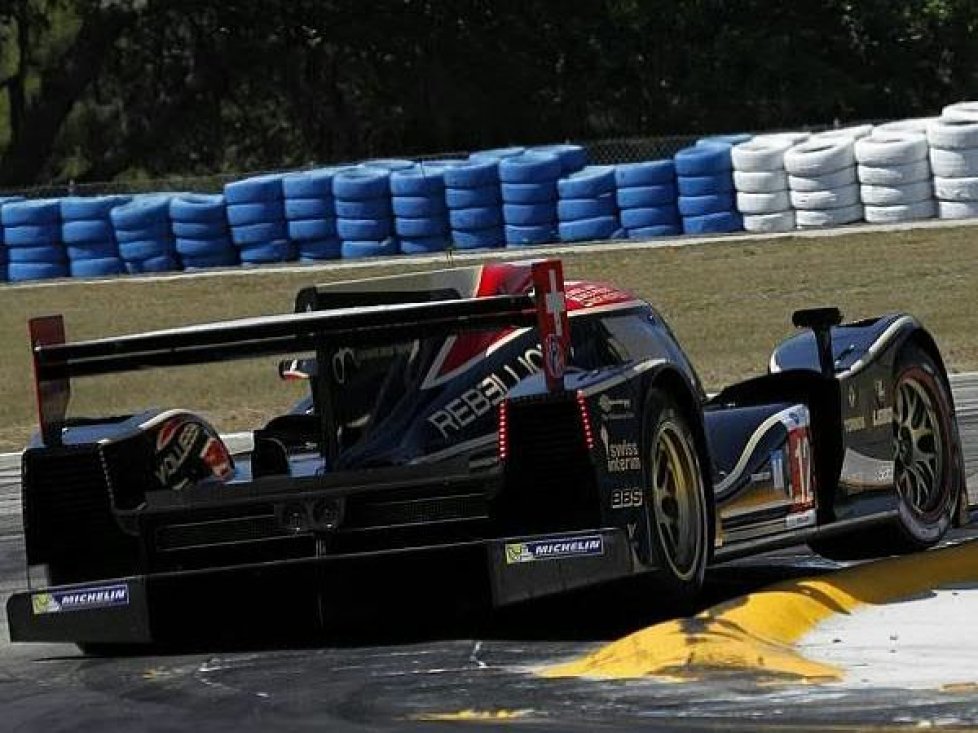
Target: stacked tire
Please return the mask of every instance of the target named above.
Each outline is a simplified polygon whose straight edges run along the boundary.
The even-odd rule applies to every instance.
[[[736,203],[743,219],[743,227],[746,231],[758,233],[793,231],[796,224],[788,187],[788,176],[784,164],[784,154],[793,144],[788,136],[765,136],[761,135],[734,146],[731,150],[734,186],[736,191]]]
[[[395,223],[395,230],[398,236],[401,254],[420,254],[445,251],[451,243],[451,225],[445,197],[445,168],[460,165],[465,161],[439,161],[430,163],[422,163],[407,169],[392,171],[390,182]]]
[[[270,174],[247,178],[226,184],[224,188],[224,194],[227,205],[227,215],[232,241],[237,246],[239,258],[243,264],[254,265],[287,261],[295,259],[295,249],[289,239],[285,216],[282,174]]]
[[[180,269],[170,225],[170,195],[145,195],[135,197],[131,202],[111,208],[110,215],[119,252],[126,272],[133,274],[170,271]]]
[[[284,207],[288,236],[295,246],[300,263],[336,259],[341,256],[341,244],[336,227],[335,202],[332,187],[337,169],[327,168],[286,174],[282,180]]]
[[[508,247],[518,247],[556,242],[558,238],[557,183],[563,171],[562,159],[552,152],[527,152],[520,155],[501,159],[498,166],[502,197],[505,240]]]
[[[8,261],[5,242],[3,232],[3,227],[0,225],[0,281],[6,281],[8,277],[7,269]],[[11,197],[0,197],[0,220],[2,220],[2,208],[5,204],[23,200],[22,197],[16,196]]]
[[[586,149],[582,146],[574,144],[565,143],[536,146],[530,148],[528,152],[556,155],[561,165],[561,177],[566,177],[583,169],[588,165],[588,157]]]
[[[61,221],[62,239],[68,256],[71,277],[100,277],[121,274],[124,270],[110,214],[112,208],[131,202],[130,196],[95,196],[91,197],[68,197],[61,200]]]
[[[557,183],[559,199],[557,209],[559,234],[561,241],[568,242],[591,241],[611,238],[618,235],[621,227],[618,216],[616,198],[615,168],[610,166],[588,166],[561,178]]]
[[[337,232],[341,240],[341,254],[344,259],[392,255],[398,253],[398,244],[394,232],[394,223],[391,202],[389,168],[377,166],[360,166],[338,171],[333,179]]]
[[[682,233],[682,226],[677,207],[678,190],[676,186],[675,165],[672,160],[665,159],[618,165],[615,169],[616,195],[620,223],[628,238],[639,239],[662,236],[674,236]]]
[[[944,108],[941,117],[929,124],[927,128],[927,138],[929,145],[929,159],[933,175],[934,194],[937,200],[938,216],[942,219],[958,219],[978,217],[978,105],[972,102],[961,102]]]
[[[847,134],[814,136],[788,149],[784,155],[784,164],[787,171],[791,203],[795,210],[796,223],[799,228],[807,228],[842,225],[862,220],[863,213],[856,170],[854,150],[854,137]]]
[[[18,201],[7,203],[0,210],[0,222],[3,226],[8,265],[8,279],[12,282],[67,277],[70,273],[66,251],[61,241],[61,214],[60,201],[56,199]]]
[[[169,210],[172,232],[175,238],[175,248],[184,268],[192,270],[215,267],[225,267],[239,264],[238,251],[231,240],[226,213],[226,202],[224,196],[219,194],[182,194],[171,199]]]
[[[674,157],[677,179],[679,212],[682,218],[684,232],[691,234],[724,233],[740,231],[742,227],[742,220],[736,208],[732,171],[731,146],[725,143],[702,141],[700,144],[680,150]]]
[[[918,132],[902,132],[890,129],[886,131],[877,130],[855,142],[854,149],[865,221],[872,223],[892,223],[932,218],[936,213],[926,137]]]
[[[455,247],[464,250],[502,247],[505,242],[499,174],[499,157],[485,157],[484,152],[474,154],[463,164],[444,169],[445,200],[448,212],[452,240]]]

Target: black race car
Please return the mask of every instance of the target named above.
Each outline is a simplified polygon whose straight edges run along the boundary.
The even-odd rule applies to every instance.
[[[201,588],[236,587],[256,597],[263,585],[279,583],[287,592],[262,596],[270,604],[312,588],[323,607],[369,576],[364,570],[424,557],[435,568],[463,564],[470,584],[501,605],[637,575],[651,575],[672,599],[696,595],[708,564],[802,542],[837,558],[922,549],[934,544],[970,509],[947,371],[932,337],[912,316],[896,314],[844,325],[836,308],[798,311],[793,322],[804,330],[775,349],[767,373],[707,397],[693,368],[660,314],[647,303],[608,284],[564,282],[558,260],[478,266],[312,287],[298,293],[295,313],[67,344],[60,316],[33,320],[31,327],[41,429],[23,455],[23,504],[29,588],[7,602],[11,638],[99,644],[143,643],[161,638],[174,598],[199,604]],[[253,432],[253,449],[235,456],[204,418],[184,410],[153,411],[107,419],[67,418],[70,379],[91,375],[275,354],[295,357],[281,364],[282,377],[309,379],[309,398]],[[328,568],[356,569],[325,580]]]

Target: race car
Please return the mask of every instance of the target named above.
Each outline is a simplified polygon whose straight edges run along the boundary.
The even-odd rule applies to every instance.
[[[465,564],[467,579],[497,606],[639,576],[652,579],[670,600],[695,599],[709,564],[803,542],[834,559],[910,551],[931,547],[970,510],[948,373],[933,338],[912,315],[892,314],[844,325],[835,307],[796,311],[792,321],[803,330],[775,348],[766,373],[708,395],[667,323],[652,305],[610,284],[564,280],[559,260],[499,263],[315,286],[299,291],[293,313],[66,344],[62,317],[35,318],[30,325],[41,428],[23,455],[23,505],[29,587],[8,600],[10,634],[13,641],[72,641],[82,646],[145,643],[162,639],[174,598],[199,603],[201,589],[232,585],[256,598],[262,585],[286,578],[283,602],[299,588],[312,589],[324,607],[366,580],[361,569],[324,582],[326,568],[380,567],[422,557],[436,568]],[[281,355],[281,377],[308,380],[308,398],[253,431],[253,448],[235,455],[205,418],[185,409],[160,409],[108,419],[67,417],[71,381],[88,375]]]

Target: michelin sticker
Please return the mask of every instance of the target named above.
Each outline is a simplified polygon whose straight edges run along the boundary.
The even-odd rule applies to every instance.
[[[581,537],[563,538],[514,543],[506,543],[505,548],[506,561],[507,565],[547,560],[586,556],[598,556],[603,555],[603,539],[599,534]]]
[[[31,596],[33,614],[37,615],[96,609],[129,605],[129,588],[127,584],[115,584],[113,585],[36,593]]]

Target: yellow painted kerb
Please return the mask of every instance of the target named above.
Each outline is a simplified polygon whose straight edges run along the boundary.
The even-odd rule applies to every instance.
[[[835,614],[848,613],[862,604],[881,604],[909,597],[955,583],[978,581],[978,540],[947,548],[869,563],[817,578],[779,583],[764,590],[708,609],[697,616],[659,624],[632,634],[575,661],[541,669],[538,674],[547,677],[631,678],[653,676],[693,680],[709,670],[744,671],[764,676],[789,678],[794,681],[822,682],[841,679],[842,672],[835,667],[803,658],[793,646],[820,622]]]

